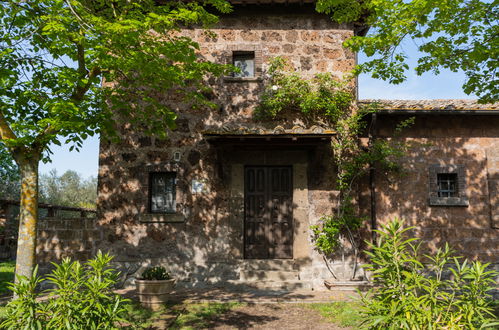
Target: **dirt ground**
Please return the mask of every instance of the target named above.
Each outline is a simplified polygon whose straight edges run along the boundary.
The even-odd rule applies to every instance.
[[[214,329],[277,329],[313,329],[317,330],[326,329],[345,329],[328,322],[317,311],[293,304],[256,304],[238,307],[224,315],[213,321],[212,325]]]
[[[277,303],[259,304],[246,304],[235,307],[223,313],[204,318],[202,324],[190,324],[185,327],[180,327],[180,329],[217,329],[221,330],[236,329],[272,329],[276,330],[310,329],[318,330],[327,329],[353,329],[340,327],[327,320],[316,311],[299,304]],[[179,327],[171,326],[175,322],[171,317],[166,319],[158,320],[153,324],[152,329],[179,329]]]

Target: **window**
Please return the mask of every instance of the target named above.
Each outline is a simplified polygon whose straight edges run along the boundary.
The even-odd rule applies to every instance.
[[[429,166],[429,204],[432,206],[443,206],[447,207],[452,206],[468,206],[469,204],[468,198],[466,194],[466,173],[464,165],[460,164],[453,164],[445,165],[435,164]]]
[[[233,76],[237,78],[250,78],[255,77],[255,51],[233,51],[233,65],[239,68],[241,72],[233,72]]]
[[[438,197],[458,197],[458,180],[457,173],[437,173],[438,192],[437,193]]]
[[[176,213],[176,172],[151,172],[150,175],[150,209],[151,213]]]

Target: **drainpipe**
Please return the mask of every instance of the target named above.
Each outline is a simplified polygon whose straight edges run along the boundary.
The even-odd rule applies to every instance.
[[[370,210],[371,226],[372,242],[375,243],[376,241],[376,233],[377,232],[373,231],[377,229],[376,213],[376,202],[375,179],[375,168],[373,163],[369,163],[369,174],[370,196]],[[371,151],[374,141],[375,137],[376,127],[377,114],[373,112],[371,119],[371,126],[369,132],[369,143],[368,141],[369,148]]]

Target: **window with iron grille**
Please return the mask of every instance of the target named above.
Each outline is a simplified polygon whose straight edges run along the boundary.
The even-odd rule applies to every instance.
[[[438,193],[437,191],[438,197],[458,197],[458,177],[457,173],[439,173],[437,175]]]
[[[250,78],[255,76],[255,51],[234,51],[232,57],[233,61],[233,65],[239,68],[241,72],[233,72],[233,76],[237,78]]]
[[[150,213],[176,213],[176,172],[152,172],[149,177],[150,183],[149,187],[150,191]]]
[[[441,206],[445,207],[454,206],[468,206],[469,202],[466,191],[466,175],[465,166],[462,164],[450,164],[446,165],[436,164],[431,164],[429,167],[429,206]]]

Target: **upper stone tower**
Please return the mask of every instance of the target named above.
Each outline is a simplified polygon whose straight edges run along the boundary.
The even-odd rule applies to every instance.
[[[242,72],[210,81],[215,91],[210,97],[212,101],[219,105],[219,112],[212,114],[210,122],[206,123],[208,127],[232,120],[250,119],[254,109],[257,105],[264,85],[264,81],[270,60],[278,56],[286,59],[292,68],[306,78],[311,78],[314,74],[328,72],[339,78],[341,78],[353,69],[356,61],[356,55],[342,46],[343,42],[356,33],[354,24],[336,24],[326,15],[320,14],[315,11],[314,1],[278,1],[234,0],[232,13],[220,17],[219,23],[208,32],[202,29],[186,29],[183,33],[200,44],[200,54],[203,59],[219,63],[233,64],[243,69]]]

